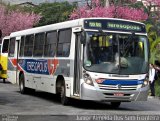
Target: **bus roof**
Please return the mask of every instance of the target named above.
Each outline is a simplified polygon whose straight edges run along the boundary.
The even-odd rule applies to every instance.
[[[1,39],[10,39],[10,36],[6,36]]]
[[[38,27],[33,28],[19,31],[15,32],[12,32],[10,35],[10,37],[14,37],[26,35],[32,34],[39,33],[46,31],[52,31],[54,30],[67,28],[74,27],[83,26],[83,21],[86,20],[92,20],[96,19],[95,20],[99,19],[103,19],[104,21],[104,19],[109,20],[117,20],[132,22],[144,25],[143,23],[135,21],[128,20],[124,19],[112,18],[82,18],[80,19],[72,20],[59,23],[52,24],[44,26]]]

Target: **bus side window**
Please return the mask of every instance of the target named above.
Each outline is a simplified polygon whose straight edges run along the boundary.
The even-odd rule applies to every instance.
[[[44,51],[44,56],[47,57],[54,57],[56,49],[57,39],[57,32],[55,31],[51,31],[53,32],[47,32],[45,44]]]
[[[43,50],[45,39],[45,33],[37,33],[39,34],[35,34],[34,48],[33,56],[36,56],[41,57],[43,54]]]
[[[23,36],[21,37],[20,48],[19,55],[22,56],[24,56],[24,47],[25,37]]]
[[[10,39],[4,39],[4,41],[2,47],[2,53],[8,53],[9,40]]]
[[[33,35],[28,35],[25,37],[25,41],[24,52],[24,56],[32,56],[33,50],[33,45],[34,35],[32,34]]]
[[[10,57],[14,57],[15,47],[15,38],[11,38],[10,40],[9,47],[9,52],[8,56]]]
[[[58,49],[57,56],[62,57],[68,57],[70,53],[70,49],[71,39],[71,29],[63,29],[65,30],[61,30],[60,29],[59,34]]]

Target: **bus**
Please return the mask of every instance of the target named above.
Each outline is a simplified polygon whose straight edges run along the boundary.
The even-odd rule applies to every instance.
[[[1,55],[0,58],[1,69],[0,78],[3,79],[4,84],[5,82],[5,81],[7,78],[7,70],[8,66],[7,68],[8,64],[8,50],[9,40],[10,40],[9,36],[7,36],[3,38],[2,41],[0,52]]]
[[[10,37],[8,59],[8,80],[13,83],[17,83],[22,94],[31,89],[34,90],[39,90],[59,95],[63,105],[68,105],[70,98],[73,98],[83,100],[89,100],[106,102],[110,102],[112,106],[119,107],[121,102],[142,101],[146,101],[147,99],[149,87],[148,79],[149,61],[149,43],[147,37],[146,29],[144,24],[139,22],[112,18],[82,18],[84,19],[79,19],[29,29],[11,33]]]

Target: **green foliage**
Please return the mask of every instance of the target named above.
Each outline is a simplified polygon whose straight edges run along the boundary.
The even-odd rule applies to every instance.
[[[160,36],[158,36],[158,34],[157,30],[155,26],[151,24],[146,24],[146,28],[148,35],[148,37],[150,45],[150,63],[153,63],[154,64],[156,60],[160,61],[160,51],[157,47],[157,46],[160,42]]]
[[[18,11],[32,13],[33,12],[33,8],[35,8],[30,6],[25,6],[15,5],[17,4],[13,5],[9,4],[4,4],[4,5],[7,9],[9,11]]]
[[[156,64],[155,63],[155,61],[160,61],[160,51],[157,47],[157,46],[160,42],[159,30],[158,26],[159,28],[158,24],[160,23],[153,23],[153,21],[149,22],[150,21],[147,21],[146,28],[148,35],[149,42],[150,44],[150,63]],[[156,96],[160,96],[160,80],[159,82],[160,77],[157,81],[156,79],[155,86],[155,94]]]
[[[53,3],[45,3],[41,4],[33,9],[34,12],[41,15],[42,17],[38,25],[36,26],[39,26],[51,24],[60,22],[68,20],[69,18],[70,13],[72,12],[75,7],[75,5],[72,5],[67,2],[63,2],[59,3],[60,2],[55,2]]]
[[[26,12],[40,14],[42,16],[39,22],[36,26],[40,26],[56,23],[65,21],[69,19],[69,15],[70,15],[74,8],[76,8],[76,4],[73,4],[73,5],[68,2],[55,2],[53,3],[43,3],[39,5],[34,7],[30,6],[25,6],[13,5],[7,4],[9,5],[4,5],[8,8],[6,9],[13,11],[17,10],[23,12],[21,11]]]
[[[137,1],[139,2],[136,2],[133,4],[134,3],[130,4],[130,7],[134,8],[138,8],[139,9],[141,8],[145,9],[147,7],[144,7],[143,3],[141,1]]]
[[[160,97],[160,80],[159,79],[155,81],[155,95],[159,97]]]

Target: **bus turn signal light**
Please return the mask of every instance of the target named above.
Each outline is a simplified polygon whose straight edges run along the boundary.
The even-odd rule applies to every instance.
[[[100,78],[95,80],[97,81],[96,82],[99,84],[99,83],[103,83],[106,79]]]

